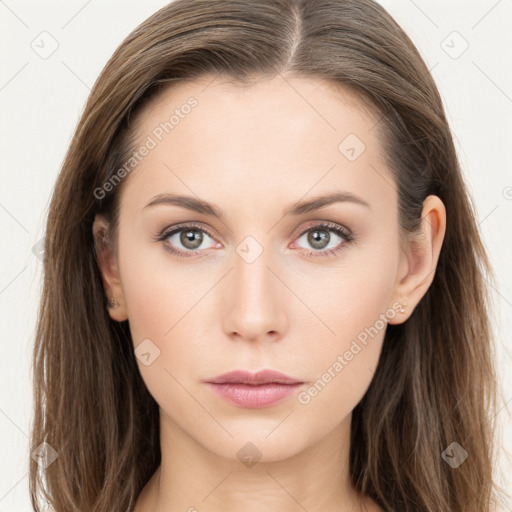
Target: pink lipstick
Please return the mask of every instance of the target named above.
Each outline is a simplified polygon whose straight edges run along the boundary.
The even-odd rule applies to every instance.
[[[267,407],[282,401],[295,393],[304,383],[304,382],[273,370],[263,370],[254,374],[244,370],[236,370],[218,376],[212,379],[205,381],[212,390],[219,396],[228,402],[234,405],[245,408],[260,408]]]

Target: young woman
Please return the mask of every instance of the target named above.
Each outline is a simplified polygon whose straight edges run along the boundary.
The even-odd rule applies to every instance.
[[[485,280],[492,278],[437,87],[413,43],[383,8],[370,0],[174,0],[134,30],[115,52],[93,88],[58,178],[49,211],[44,254],[45,279],[34,356],[35,413],[31,443],[45,462],[31,461],[31,498],[37,511],[43,498],[57,511],[134,512],[302,510],[313,511],[489,512],[498,499],[493,476],[493,441],[496,385]]]

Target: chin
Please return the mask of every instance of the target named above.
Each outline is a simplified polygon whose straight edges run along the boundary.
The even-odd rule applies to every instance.
[[[238,461],[250,468],[256,463],[273,462],[283,461],[292,457],[306,449],[318,440],[308,435],[305,425],[294,424],[288,419],[279,424],[286,415],[285,413],[280,420],[274,420],[242,421],[222,423],[233,437],[231,437],[221,428],[217,429],[218,434],[214,436],[211,432],[208,437],[204,439],[204,432],[201,436],[203,446],[211,452],[225,459]],[[288,422],[287,427],[283,425]]]

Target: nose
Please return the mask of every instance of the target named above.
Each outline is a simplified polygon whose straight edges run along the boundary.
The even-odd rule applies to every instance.
[[[223,324],[224,332],[233,339],[252,341],[276,341],[284,335],[288,326],[288,317],[285,306],[290,302],[291,293],[279,277],[268,251],[264,250],[254,261],[238,254],[234,255],[234,267],[227,278],[223,295],[224,299]]]

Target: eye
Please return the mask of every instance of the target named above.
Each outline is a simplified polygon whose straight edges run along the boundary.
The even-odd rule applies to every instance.
[[[354,240],[350,231],[345,227],[332,223],[322,223],[309,227],[300,234],[298,241],[304,238],[304,242],[308,245],[305,249],[314,249],[308,255],[313,257],[320,256],[325,256],[337,253]]]
[[[194,224],[181,224],[165,229],[155,240],[164,243],[164,247],[171,253],[181,257],[189,257],[198,255],[205,249],[221,246],[205,227]],[[310,246],[303,249],[314,249],[309,253],[309,257],[324,256],[337,253],[354,240],[352,233],[345,227],[329,222],[312,225],[302,231],[297,240],[305,239],[304,243]]]
[[[165,230],[162,234],[158,236],[157,240],[163,242],[167,250],[176,255],[186,257],[193,256],[205,249],[215,247],[217,243],[205,228],[192,224],[178,225],[170,229]],[[209,246],[207,243],[209,238],[211,241]]]

